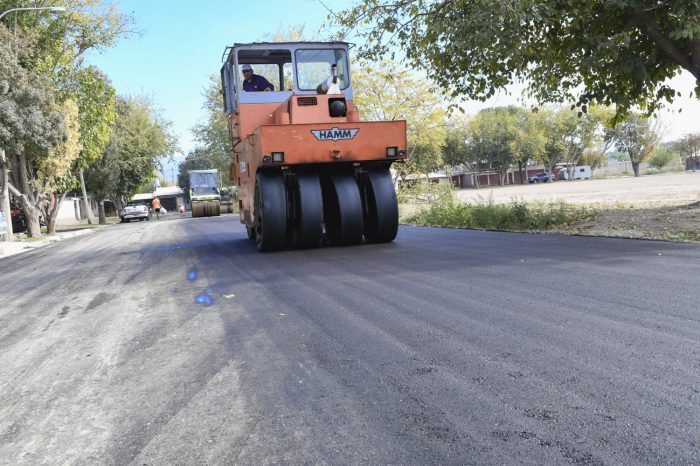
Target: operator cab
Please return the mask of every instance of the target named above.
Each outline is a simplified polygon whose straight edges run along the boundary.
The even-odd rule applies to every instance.
[[[221,70],[222,93],[225,113],[231,114],[236,111],[241,104],[283,103],[295,95],[315,95],[330,92],[341,96],[339,100],[352,100],[348,56],[348,44],[343,42],[296,42],[294,43],[266,43],[236,44],[231,47],[227,47],[224,53],[224,64]],[[254,73],[267,79],[274,87],[274,91],[256,92],[247,92],[243,90],[243,65],[250,65]]]

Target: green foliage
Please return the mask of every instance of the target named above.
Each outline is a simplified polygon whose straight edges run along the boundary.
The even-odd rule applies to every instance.
[[[678,154],[666,148],[660,147],[654,151],[653,155],[650,157],[648,161],[651,166],[660,170],[670,163],[670,162],[678,158]]]
[[[673,143],[672,147],[682,155],[695,161],[700,157],[700,133],[689,133]]]
[[[439,147],[443,144],[446,132],[445,123],[447,112],[441,103],[442,90],[435,90],[427,80],[417,78],[414,74],[392,62],[360,63],[354,65],[353,83],[354,105],[364,121],[383,121],[406,120],[409,163],[395,166],[400,177],[417,173],[427,173],[425,170],[441,166]]]
[[[653,128],[649,119],[640,114],[633,113],[632,115],[612,130],[610,132],[608,137],[613,140],[618,150],[627,154],[633,166],[635,176],[639,176],[639,164],[649,158],[659,144],[659,133]]]
[[[616,104],[618,121],[637,105],[651,113],[664,102],[674,100],[677,92],[664,82],[686,68],[700,82],[700,48],[695,44],[700,38],[700,3],[695,0],[650,3],[642,0],[595,2],[542,0],[517,2],[496,0],[473,1],[391,0],[364,0],[351,8],[328,17],[331,23],[344,28],[341,38],[351,34],[359,36],[361,56],[373,60],[389,55],[393,57],[397,46],[409,62],[424,71],[436,82],[445,83],[452,96],[484,100],[514,81],[529,82],[529,93],[541,102],[574,102],[584,114],[591,104]]]
[[[537,230],[546,230],[569,225],[581,220],[589,218],[595,213],[588,209],[563,203],[535,203],[531,204],[515,201],[509,204],[482,203],[476,204],[467,204],[457,201],[452,193],[446,192],[428,207],[409,217],[404,221],[408,224],[417,225],[496,230],[532,231]]]
[[[117,117],[112,126],[108,143],[99,162],[89,167],[87,183],[100,199],[127,200],[133,196],[144,183],[150,183],[155,176],[156,170],[160,168],[162,158],[170,156],[177,149],[174,135],[170,131],[170,123],[162,120],[155,111],[151,102],[144,98],[125,98],[117,97]]]
[[[503,184],[505,175],[519,154],[523,131],[518,122],[518,110],[514,107],[498,107],[483,110],[469,123],[467,135],[467,149],[474,156],[478,156],[486,166],[500,173],[500,184]]]
[[[34,160],[49,156],[52,149],[66,138],[67,133],[63,116],[54,99],[54,89],[51,81],[42,76],[18,66],[18,56],[10,49],[7,36],[0,31],[0,146],[4,148],[10,156],[25,153]]]
[[[188,171],[200,169],[218,169],[224,185],[231,183],[228,176],[230,165],[229,151],[230,145],[227,116],[221,109],[218,77],[211,76],[209,85],[203,91],[204,102],[203,107],[206,114],[206,121],[195,126],[192,131],[194,135],[197,145],[179,165],[178,180],[178,185],[187,192],[189,191],[189,180]]]
[[[470,159],[466,141],[467,135],[466,127],[457,121],[452,121],[449,125],[444,144],[441,149],[443,163],[448,166],[454,168],[463,165],[469,164],[472,160]]]
[[[80,141],[82,149],[78,163],[79,167],[85,169],[89,165],[99,159],[109,139],[110,126],[116,117],[116,94],[115,90],[105,75],[94,67],[90,66],[76,70],[71,76],[71,81],[64,83],[63,97],[67,99],[76,99],[79,107],[80,133]]]

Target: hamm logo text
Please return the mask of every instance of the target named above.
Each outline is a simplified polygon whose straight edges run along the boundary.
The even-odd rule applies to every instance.
[[[353,129],[342,129],[336,127],[326,130],[311,130],[312,134],[320,141],[326,141],[330,140],[335,141],[340,140],[353,139],[359,130],[359,128]]]

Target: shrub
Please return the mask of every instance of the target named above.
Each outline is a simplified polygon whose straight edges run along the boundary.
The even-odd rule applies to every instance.
[[[405,223],[415,225],[451,227],[497,230],[530,231],[535,230],[546,230],[568,225],[592,217],[595,213],[590,209],[561,202],[555,203],[536,203],[528,204],[524,202],[515,200],[509,204],[496,204],[491,202],[474,204],[466,204],[458,202],[450,191],[449,195],[443,195],[429,206],[406,218]]]

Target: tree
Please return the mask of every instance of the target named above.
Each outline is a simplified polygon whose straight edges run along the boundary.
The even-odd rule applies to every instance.
[[[575,102],[584,113],[591,103],[616,104],[618,122],[634,107],[639,106],[651,113],[665,101],[673,101],[676,91],[663,82],[685,69],[696,78],[696,94],[700,94],[700,3],[695,0],[679,0],[671,2],[649,2],[641,0],[586,2],[543,0],[520,2],[493,0],[480,1],[434,0],[365,0],[351,8],[329,16],[331,23],[342,27],[341,39],[356,33],[360,38],[362,57],[373,59],[394,54],[396,43],[404,56],[436,82],[446,85],[452,95],[484,100],[515,80],[528,82],[530,94],[541,102]]]
[[[47,200],[39,205],[47,226],[47,235],[55,234],[57,217],[60,207],[68,192],[78,184],[73,169],[80,155],[82,147],[80,140],[80,126],[78,105],[73,100],[65,100],[60,108],[66,127],[66,139],[53,148],[50,158],[45,156],[36,162],[36,169],[35,184],[42,193],[50,193]]]
[[[544,155],[546,140],[542,119],[542,115],[538,113],[529,112],[523,109],[513,109],[515,118],[519,132],[517,132],[516,149],[514,157],[514,161],[518,166],[521,184],[525,183],[527,176],[523,174],[523,168],[526,168],[530,160],[537,159]]]
[[[228,181],[231,161],[229,155],[231,143],[229,137],[227,116],[222,109],[218,78],[211,75],[209,84],[203,91],[204,102],[203,106],[206,116],[206,121],[195,126],[192,130],[197,145],[186,157],[184,161],[179,164],[178,185],[187,192],[189,191],[189,180],[188,171],[198,169],[217,169],[222,176],[222,180]]]
[[[679,153],[687,158],[690,158],[692,162],[692,170],[695,171],[700,155],[700,133],[688,133],[679,140],[674,142],[673,146]]]
[[[53,93],[49,98],[56,104],[40,110],[46,112],[50,108],[68,110],[68,100],[78,104],[78,124],[70,123],[79,136],[79,145],[82,149],[81,160],[74,163],[80,170],[98,155],[106,142],[107,127],[110,117],[110,106],[102,99],[90,99],[98,94],[106,80],[93,69],[83,67],[83,57],[86,51],[110,46],[119,38],[130,33],[131,17],[119,14],[115,6],[110,5],[104,6],[101,0],[66,0],[64,3],[71,13],[47,22],[48,13],[44,11],[16,15],[12,41],[13,47],[18,53],[14,61],[17,66],[33,76],[32,84],[36,85],[40,82],[45,90]],[[15,157],[13,164],[16,187],[12,183],[8,186],[20,198],[28,218],[28,234],[32,236],[40,235],[38,224],[39,208],[46,199],[59,193],[42,192],[39,184],[33,178],[36,174],[33,163],[37,162],[37,154],[29,158],[26,153]],[[15,7],[36,6],[28,2],[0,0],[0,12]],[[63,182],[49,184],[57,189],[68,189],[66,183],[72,177],[62,175]],[[0,26],[0,35],[7,35],[6,27]],[[11,42],[2,36],[3,45]],[[45,118],[51,118],[51,113],[46,113]],[[51,149],[44,146],[44,153]],[[25,206],[25,202],[35,206]]]
[[[48,197],[41,179],[41,165],[49,158],[60,158],[70,151],[53,151],[59,144],[65,143],[69,134],[64,116],[65,112],[54,100],[54,87],[49,79],[24,68],[19,63],[20,55],[13,52],[0,26],[0,147],[5,153],[0,169],[4,174],[10,164],[9,179],[3,175],[3,180],[9,190],[21,203],[27,219],[27,234],[31,237],[41,236],[39,220],[40,210]],[[7,204],[7,196],[3,194],[1,201],[3,205]]]
[[[579,115],[574,111],[570,109],[560,109],[555,115],[559,129],[563,144],[562,160],[565,161],[570,181],[574,179],[574,170],[583,156],[588,151],[594,146],[596,134],[599,127],[600,123],[594,112],[589,112]]]
[[[489,167],[499,173],[499,185],[505,184],[505,178],[518,153],[521,130],[518,126],[516,114],[517,110],[513,107],[497,107],[483,110],[470,122],[467,138],[467,147],[470,152],[482,158]]]
[[[88,219],[88,223],[92,223],[92,213],[88,199],[84,179],[84,170],[89,166],[99,160],[109,139],[110,125],[116,117],[115,105],[117,93],[105,75],[92,65],[76,70],[72,75],[72,79],[63,83],[64,98],[75,98],[78,102],[79,108],[81,153],[74,166],[78,175]],[[104,213],[100,215],[101,223],[104,223]]]
[[[155,111],[151,102],[142,97],[132,98],[117,97],[117,117],[112,125],[109,140],[99,163],[90,166],[88,173],[88,185],[97,195],[101,205],[104,200],[113,200],[119,210],[135,193],[137,188],[145,182],[153,179],[162,158],[170,156],[177,149],[175,136],[170,132],[170,123],[162,119]]]
[[[542,114],[542,127],[545,139],[544,150],[536,160],[544,164],[551,179],[553,167],[562,159],[566,149],[564,138],[565,129],[556,117],[556,112],[549,109],[540,109],[538,113]]]
[[[355,66],[356,71],[353,78],[354,105],[364,121],[391,121],[404,119],[407,123],[408,155],[408,164],[395,164],[395,169],[401,178],[410,173],[422,173],[426,166],[440,166],[439,150],[426,150],[430,146],[438,148],[443,145],[446,132],[445,123],[448,111],[441,105],[441,92],[436,92],[429,82],[417,78],[414,74],[392,62],[364,63]],[[421,159],[420,163],[412,163],[411,159],[416,151]],[[426,157],[434,157],[431,162],[427,163]]]
[[[613,139],[618,150],[627,153],[632,164],[635,176],[639,177],[639,165],[647,159],[654,151],[658,145],[660,139],[657,131],[653,128],[649,119],[640,114],[632,114],[631,116],[616,127],[609,137]]]
[[[667,165],[673,160],[678,158],[678,154],[664,147],[659,147],[654,151],[653,155],[649,159],[649,165],[660,170]]]

